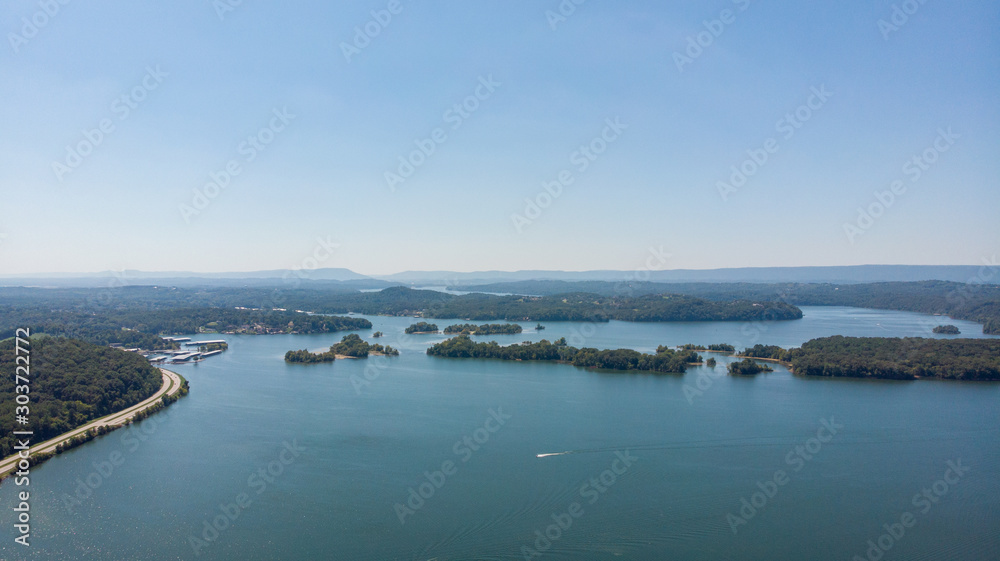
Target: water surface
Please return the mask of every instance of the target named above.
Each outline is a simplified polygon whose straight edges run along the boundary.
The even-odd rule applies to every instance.
[[[885,551],[883,559],[993,559],[1000,548],[999,384],[929,381],[905,382],[801,379],[782,369],[752,379],[723,376],[726,356],[717,368],[692,367],[685,376],[595,372],[566,365],[446,359],[425,356],[424,349],[445,336],[402,334],[413,318],[368,317],[385,336],[380,342],[402,348],[401,357],[289,366],[281,359],[287,349],[324,349],[344,335],[226,336],[230,351],[199,364],[171,367],[189,379],[192,394],[140,425],[147,434],[118,431],[65,454],[32,471],[32,548],[12,545],[11,512],[16,488],[9,479],[0,487],[1,559],[106,560],[524,559],[527,546],[552,559],[690,559],[847,560],[866,551],[907,512],[915,522]],[[652,351],[658,345],[729,343],[742,347],[758,343],[796,346],[811,338],[837,334],[861,336],[929,336],[933,325],[955,323],[967,337],[983,337],[977,324],[917,314],[830,307],[805,307],[803,320],[767,323],[548,323],[541,333],[525,321],[525,334],[487,337],[504,343],[565,337],[574,345]],[[943,488],[948,462],[960,461],[969,471]],[[404,510],[412,490],[429,494]],[[937,502],[913,500],[926,488]],[[192,546],[191,537],[213,540]],[[214,520],[223,530],[205,530]]]

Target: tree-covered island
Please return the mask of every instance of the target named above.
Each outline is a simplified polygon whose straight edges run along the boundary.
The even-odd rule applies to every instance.
[[[712,344],[707,346],[692,344],[685,344],[678,347],[682,350],[691,350],[707,352],[732,353],[735,353],[735,347],[731,345],[722,343],[723,344]]]
[[[594,348],[578,348],[569,346],[564,337],[554,342],[545,340],[502,346],[495,341],[476,343],[467,335],[461,335],[431,346],[427,351],[427,355],[450,358],[476,358],[521,361],[541,361],[567,363],[576,366],[610,370],[667,373],[684,373],[689,362],[702,362],[696,352],[679,352],[661,345],[656,354],[648,354],[629,349],[601,350]]]
[[[778,362],[790,368],[794,374],[805,376],[911,380],[921,378],[934,378],[956,380],[1000,380],[1000,339],[942,339],[911,337],[903,338],[857,337],[832,336],[810,340],[798,348],[786,349],[772,345],[756,345],[741,352],[738,356]]]
[[[773,372],[773,368],[748,358],[747,358],[739,362],[735,362],[728,364],[727,368],[729,375],[740,376],[752,376],[764,372]]]
[[[1000,380],[1000,339],[875,338],[832,336],[809,341],[800,348],[788,350],[787,357],[795,374],[811,376],[873,378],[910,380],[920,378],[934,378],[956,380]]]
[[[390,346],[386,345],[368,343],[355,334],[350,334],[343,337],[341,341],[331,346],[329,350],[321,353],[314,353],[307,350],[291,350],[286,352],[284,360],[290,363],[309,363],[332,362],[338,358],[366,358],[371,355],[398,356],[400,351]]]
[[[405,328],[404,332],[407,334],[429,334],[438,333],[439,329],[437,325],[425,322],[417,322]]]
[[[517,334],[522,333],[523,329],[519,324],[505,323],[507,324],[484,324],[480,325],[470,324],[455,324],[446,327],[443,332],[446,334],[456,334],[465,333],[475,335],[510,334]]]

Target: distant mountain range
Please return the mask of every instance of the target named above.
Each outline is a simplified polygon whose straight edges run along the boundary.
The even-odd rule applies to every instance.
[[[388,275],[366,276],[344,268],[327,268],[310,271],[295,271],[284,269],[244,272],[208,273],[184,272],[150,272],[131,270],[119,272],[0,275],[0,286],[79,286],[83,287],[137,285],[208,286],[336,286],[348,289],[373,289],[396,285],[427,286],[471,286],[496,283],[536,280],[625,282],[638,280],[665,283],[686,283],[699,282],[722,283],[746,282],[751,283],[827,283],[846,284],[876,282],[938,280],[959,282],[982,281],[1000,285],[1000,277],[996,267],[903,265],[863,265],[859,266],[734,268],[703,270],[682,269],[650,271],[627,271],[599,270],[579,272],[532,270],[514,271],[453,272],[449,271],[409,271]]]
[[[629,271],[599,270],[580,272],[530,270],[513,272],[493,271],[462,273],[442,271],[411,271],[376,277],[385,280],[409,284],[470,285],[531,280],[600,281],[705,282],[721,283],[734,282],[773,283],[783,282],[848,284],[874,282],[940,280],[959,282],[968,282],[976,278],[983,267],[973,266],[876,265],[853,266],[729,268],[705,270],[680,269],[649,271]],[[985,267],[990,283],[1000,283],[1000,269]]]

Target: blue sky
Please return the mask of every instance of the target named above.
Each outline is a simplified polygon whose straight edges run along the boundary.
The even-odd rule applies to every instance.
[[[5,42],[0,47],[0,273],[83,272],[113,269],[232,271],[302,266],[320,245],[340,244],[319,265],[379,275],[403,270],[638,269],[654,247],[672,254],[659,268],[866,264],[980,264],[998,254],[1000,158],[1000,5],[989,0],[861,3],[724,0],[676,3],[628,1],[574,3],[553,1],[435,2],[266,2],[193,0],[168,2],[69,2],[49,17],[38,1],[10,0],[0,7]],[[223,189],[207,185],[228,167],[238,171]],[[561,176],[567,180],[555,198],[542,187]],[[733,166],[753,172],[732,190]],[[416,164],[407,178],[400,174],[400,158]]]

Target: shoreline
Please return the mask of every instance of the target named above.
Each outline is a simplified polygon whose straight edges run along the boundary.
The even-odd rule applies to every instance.
[[[58,446],[78,436],[86,434],[91,430],[102,426],[109,427],[114,430],[123,426],[139,412],[148,409],[158,403],[165,396],[173,396],[177,394],[183,385],[184,379],[179,374],[162,368],[158,368],[162,373],[163,385],[153,395],[138,403],[122,410],[91,421],[84,425],[71,430],[31,447],[28,459],[32,467],[38,464],[33,461],[35,455],[53,453]],[[5,479],[17,466],[20,457],[15,454],[0,461],[0,480]]]
[[[788,362],[784,362],[778,359],[756,357],[736,354],[738,355],[734,355],[734,358],[747,359],[756,360],[778,364],[786,367],[787,368],[791,369],[792,365]]]

